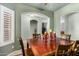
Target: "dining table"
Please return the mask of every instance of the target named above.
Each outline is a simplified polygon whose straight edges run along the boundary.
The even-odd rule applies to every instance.
[[[48,39],[47,40],[41,39],[37,39],[33,38],[28,40],[29,45],[32,50],[34,55],[37,56],[46,56],[50,54],[55,54],[55,53],[57,49],[59,44],[63,45],[67,45],[70,44],[70,41],[64,39],[58,38],[56,38],[56,42],[53,38],[52,40]]]

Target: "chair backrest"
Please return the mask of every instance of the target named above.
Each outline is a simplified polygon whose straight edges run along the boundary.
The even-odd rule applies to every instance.
[[[74,56],[79,55],[79,40],[76,40],[73,46],[71,47],[73,48],[72,51],[74,51],[70,54],[76,55]]]
[[[61,31],[60,34],[63,35],[64,33],[64,31]]]
[[[69,50],[67,49],[71,49],[69,48],[74,44],[69,44],[67,45],[59,45],[57,51],[56,50],[56,55],[61,54],[59,53],[63,54]]]
[[[27,50],[29,47],[29,45],[27,41]]]
[[[79,45],[79,40],[76,40],[75,44],[75,48],[77,48]]]
[[[37,34],[37,37],[38,39],[41,38],[41,34]]]
[[[70,41],[71,35],[72,34],[67,34],[66,36],[66,40]]]
[[[59,45],[58,48],[58,50],[62,50],[67,51],[70,47],[70,45]]]
[[[76,44],[79,44],[79,40],[76,40]]]
[[[23,56],[25,56],[24,46],[23,41],[21,37],[19,37],[19,41],[22,49]]]
[[[41,35],[39,34],[33,34],[33,38],[38,38],[36,39],[41,38]]]

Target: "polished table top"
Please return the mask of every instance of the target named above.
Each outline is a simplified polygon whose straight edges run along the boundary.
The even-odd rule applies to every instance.
[[[54,40],[49,41],[51,40],[49,38],[47,41],[42,39],[31,39],[28,41],[31,48],[34,54],[34,55],[38,56],[42,56],[47,55],[51,53],[55,53],[56,50],[59,44],[64,45],[66,45],[70,43],[69,41],[65,40],[57,39],[56,42],[56,44]]]

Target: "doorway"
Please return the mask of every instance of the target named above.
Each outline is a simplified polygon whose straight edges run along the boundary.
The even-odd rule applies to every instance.
[[[31,35],[35,33],[36,31],[36,34],[38,29],[37,28],[37,23],[39,23],[35,20],[31,20],[30,23],[30,31]]]
[[[42,34],[44,34],[47,30],[47,23],[42,23]]]

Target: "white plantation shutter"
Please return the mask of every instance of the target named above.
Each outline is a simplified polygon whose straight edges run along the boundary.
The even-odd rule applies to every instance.
[[[14,42],[14,11],[10,9],[8,9],[8,8],[1,5],[0,6],[0,30],[1,28],[0,33],[0,47]]]
[[[7,40],[11,39],[11,28],[12,30],[11,25],[11,17],[12,15],[7,11],[5,12],[4,10],[4,41],[9,41]]]

